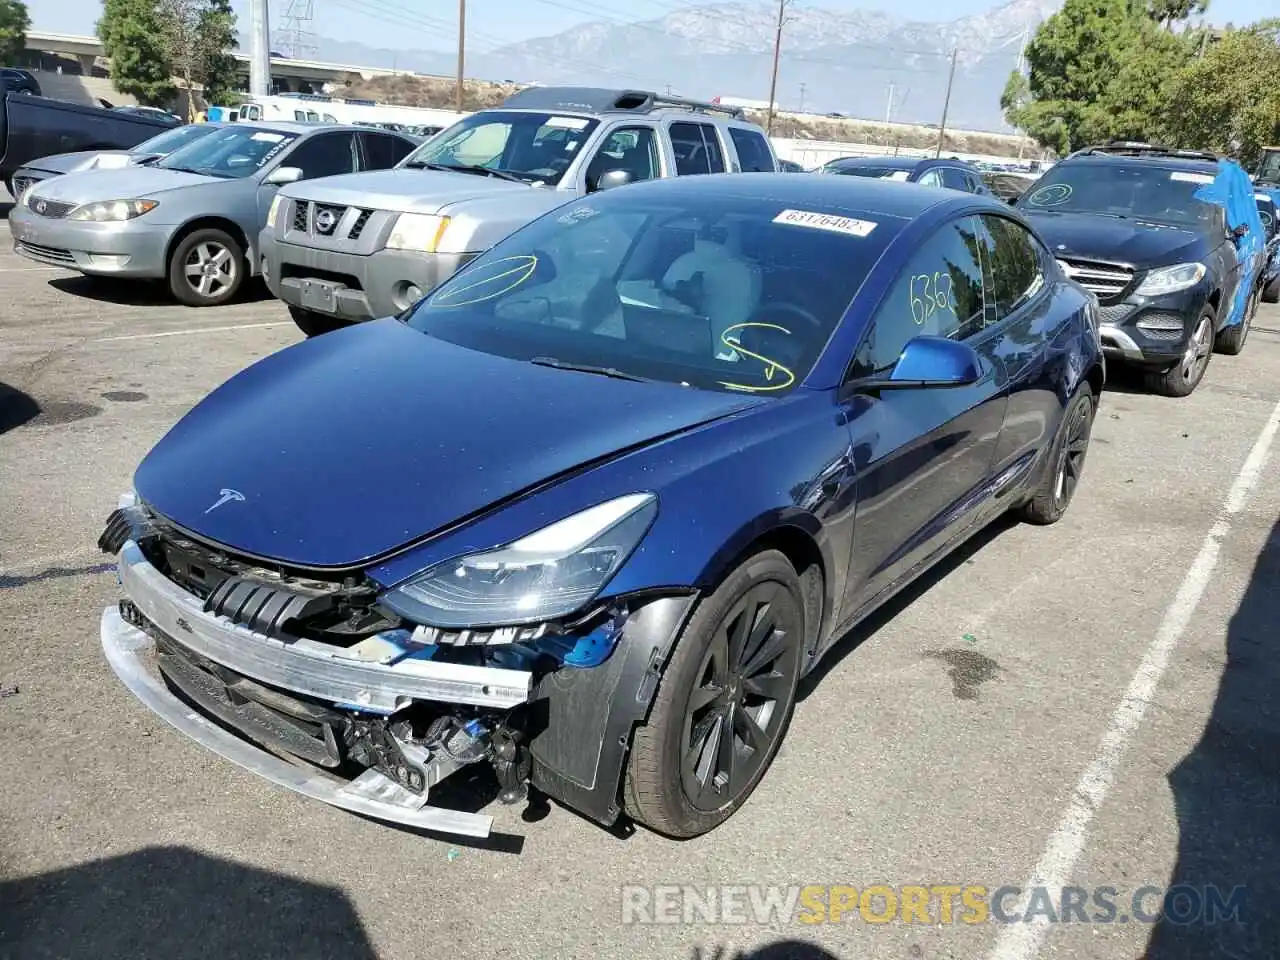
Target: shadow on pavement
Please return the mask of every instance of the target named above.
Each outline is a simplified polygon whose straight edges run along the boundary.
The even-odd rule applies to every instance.
[[[351,903],[340,890],[211,857],[184,847],[153,847],[131,854],[17,880],[0,882],[0,956],[38,960],[259,960],[287,957],[296,960],[377,960],[375,952]]]
[[[0,381],[0,434],[21,426],[36,418],[42,409],[33,397]]]
[[[1019,526],[1019,521],[1010,514],[1006,514],[978,532],[838,640],[813,669],[800,683],[796,702],[802,702],[840,662],[950,574],[969,561],[985,547],[1013,528]]]
[[[1186,888],[1184,897],[1165,897],[1166,916],[1152,932],[1145,960],[1203,960],[1280,956],[1280,915],[1273,898],[1280,889],[1280,657],[1276,657],[1280,633],[1280,526],[1277,522],[1256,564],[1246,594],[1228,627],[1227,660],[1212,713],[1199,742],[1169,775],[1180,829],[1178,857],[1168,893]],[[1216,888],[1217,899],[1229,908],[1214,917],[1205,915]],[[1238,921],[1228,916],[1236,888],[1240,890]]]
[[[132,279],[77,275],[73,276],[59,276],[48,281],[50,286],[64,293],[101,302],[130,306],[181,306],[171,294],[163,281],[152,281]],[[258,302],[271,299],[270,291],[259,277],[247,278],[237,295],[225,305]]]
[[[811,942],[788,939],[771,943],[751,952],[733,952],[727,947],[695,947],[690,960],[842,960],[838,956]]]

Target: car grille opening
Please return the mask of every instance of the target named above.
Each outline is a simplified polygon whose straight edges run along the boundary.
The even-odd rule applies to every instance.
[[[1127,293],[1133,281],[1134,271],[1130,268],[1114,264],[1070,258],[1059,258],[1059,262],[1069,278],[1077,282],[1087,290],[1095,294],[1103,304],[1113,303]]]
[[[309,204],[305,201],[293,201],[293,213],[291,226],[294,231],[306,232],[308,229],[308,218]]]
[[[37,244],[26,241],[18,241],[17,246],[20,252],[25,252],[38,259],[51,262],[64,263],[74,265],[75,261],[74,257],[69,250]]]
[[[18,201],[29,187],[38,182],[37,178],[27,177],[17,177],[15,176],[12,181],[13,191],[13,200]]]
[[[366,209],[361,209],[358,217],[348,233],[348,239],[355,240],[359,238],[372,215],[373,211]]]

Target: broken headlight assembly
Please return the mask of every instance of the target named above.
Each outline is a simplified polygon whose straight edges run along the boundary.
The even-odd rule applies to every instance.
[[[565,617],[581,609],[596,596],[632,553],[649,529],[657,513],[657,500],[653,493],[636,493],[610,500],[556,522],[506,546],[445,561],[382,595],[382,604],[411,621],[435,627],[454,628],[531,623]]]

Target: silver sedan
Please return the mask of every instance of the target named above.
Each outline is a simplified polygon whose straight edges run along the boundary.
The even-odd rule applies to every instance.
[[[175,298],[192,306],[214,306],[233,299],[246,277],[258,273],[257,237],[272,210],[278,186],[299,180],[388,167],[412,150],[417,141],[402,134],[348,125],[282,123],[234,123],[179,149],[152,164],[115,169],[96,169],[54,177],[30,187],[8,215],[16,252],[26,258],[96,276],[166,280]]]

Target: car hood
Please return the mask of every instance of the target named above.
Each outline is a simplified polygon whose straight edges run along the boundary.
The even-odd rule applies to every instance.
[[[535,188],[523,183],[516,183],[482,175],[410,168],[396,168],[388,170],[333,176],[288,186],[281,192],[287,197],[337,205],[369,207],[381,210],[435,214],[451,204],[512,192],[526,193]]]
[[[1044,239],[1055,256],[1074,257],[1130,264],[1138,268],[1148,268],[1201,259],[1206,252],[1205,236],[1195,231],[1172,226],[1083,214],[1035,212],[1019,208]]]
[[[149,453],[134,475],[138,496],[161,515],[198,536],[243,553],[288,565],[313,568],[354,567],[454,524],[572,469],[766,401],[743,395],[696,390],[671,384],[634,382],[538,366],[450,345],[388,318],[307,340],[272,355],[236,375],[195,407]]]
[[[102,151],[93,150],[59,154],[41,158],[24,165],[29,169],[52,173],[65,174],[93,168],[99,168],[106,165],[125,165],[128,160],[128,152],[121,150]]]
[[[239,180],[221,180],[217,178],[147,166],[129,166],[119,169],[89,169],[51,179],[35,188],[41,198],[77,204],[103,200],[142,198],[190,186],[203,186],[220,182],[235,183]]]

